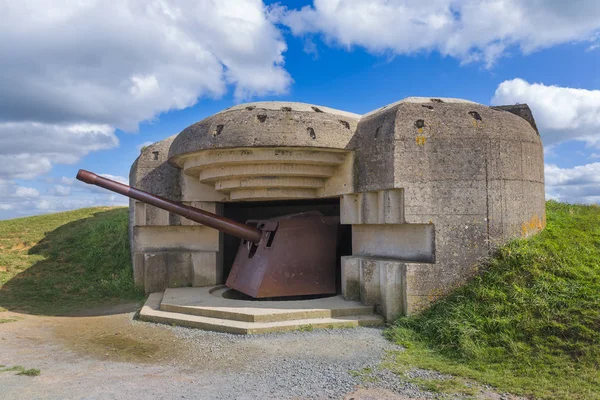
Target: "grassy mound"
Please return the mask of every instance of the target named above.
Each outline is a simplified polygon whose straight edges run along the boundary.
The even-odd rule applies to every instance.
[[[14,311],[50,315],[57,315],[89,307],[112,304],[141,299],[142,295],[133,284],[127,227],[128,217],[126,208],[115,208],[101,207],[4,221],[0,221],[0,307]]]
[[[399,318],[387,333],[392,339],[409,349],[396,355],[395,364],[408,363],[482,381],[508,391],[543,398],[561,398],[600,399],[600,285],[600,207],[571,205],[549,201],[547,205],[547,227],[541,234],[527,240],[517,240],[502,248],[484,272],[469,283],[419,316]]]

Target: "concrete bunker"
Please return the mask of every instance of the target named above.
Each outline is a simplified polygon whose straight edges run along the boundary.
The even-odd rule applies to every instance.
[[[237,105],[209,117],[172,136],[145,148],[131,168],[130,185],[240,221],[311,209],[339,216],[346,231],[345,248],[339,255],[339,291],[344,299],[371,306],[387,319],[416,312],[471,278],[495,247],[515,237],[530,236],[545,227],[545,211],[542,144],[531,113],[526,105],[491,107],[459,99],[408,98],[363,115],[302,103],[264,102]],[[213,287],[226,281],[237,242],[210,228],[133,200],[130,204],[130,230],[135,283],[150,293],[178,287]]]

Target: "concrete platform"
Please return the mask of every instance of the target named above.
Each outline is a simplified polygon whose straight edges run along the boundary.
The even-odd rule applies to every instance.
[[[171,324],[214,331],[243,334],[263,333],[304,329],[349,327],[382,325],[384,321],[382,317],[373,314],[373,307],[365,306],[358,302],[346,301],[339,296],[311,300],[259,301],[238,300],[223,298],[222,294],[228,289],[223,286],[216,287],[168,289],[163,293],[152,293],[140,313],[140,319],[144,321]]]

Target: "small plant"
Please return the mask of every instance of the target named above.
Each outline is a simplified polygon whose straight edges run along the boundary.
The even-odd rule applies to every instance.
[[[362,383],[375,383],[381,380],[375,375],[375,372],[373,368],[369,367],[365,367],[359,370],[350,370],[349,373],[352,376],[359,379]]]
[[[34,377],[35,376],[39,376],[41,372],[40,371],[39,369],[27,369],[21,366],[12,366],[14,367],[9,367],[1,369],[0,370],[0,372],[18,372],[17,375]],[[4,367],[3,365],[0,365],[0,368]]]
[[[424,390],[436,393],[452,394],[473,395],[477,394],[477,386],[469,385],[462,379],[453,377],[449,379],[435,379],[415,378],[407,379],[407,381],[414,383]]]
[[[298,328],[299,331],[306,332],[310,332],[314,330],[314,329],[313,325],[309,325],[311,324],[307,325],[303,325]]]
[[[17,375],[21,375],[34,377],[35,376],[39,376],[41,372],[40,371],[39,369],[27,369],[18,373]]]

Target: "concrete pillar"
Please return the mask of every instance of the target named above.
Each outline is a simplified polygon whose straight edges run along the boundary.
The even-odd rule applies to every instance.
[[[360,301],[360,258],[352,256],[345,256],[341,258],[341,284],[342,296],[347,300],[356,301]]]
[[[344,256],[342,260],[342,296],[347,300],[360,301],[367,305],[373,305],[378,313],[385,317],[388,321],[392,321],[399,315],[405,313],[405,263],[397,260],[366,257],[362,256]]]

